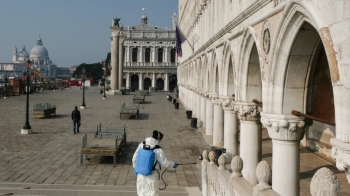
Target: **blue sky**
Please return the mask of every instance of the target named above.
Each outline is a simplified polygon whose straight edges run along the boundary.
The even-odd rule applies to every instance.
[[[141,23],[140,19],[143,13],[142,8],[145,7],[145,12],[148,17],[148,24],[164,27],[172,28],[172,13],[178,14],[178,0],[0,0],[0,62],[12,62],[12,54],[15,45],[19,52],[24,44],[28,53],[36,45],[37,37],[41,36],[44,45],[48,50],[50,59],[59,67],[69,67],[83,63],[95,63],[106,58],[108,52],[110,52],[110,40],[111,32],[108,26],[111,26],[113,17],[121,18],[120,23],[125,27],[133,25],[137,25]]]

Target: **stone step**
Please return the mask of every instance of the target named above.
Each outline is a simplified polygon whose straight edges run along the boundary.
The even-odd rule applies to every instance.
[[[123,196],[127,196],[136,195],[136,186],[124,186],[102,185],[68,185],[46,184],[18,183],[0,183],[0,195],[31,195],[31,196],[35,195],[39,196],[39,195],[62,196],[94,196],[98,195],[102,196],[116,196],[114,195]],[[201,192],[199,191],[198,187],[168,187],[164,190],[160,190],[159,195],[162,196],[200,196]]]

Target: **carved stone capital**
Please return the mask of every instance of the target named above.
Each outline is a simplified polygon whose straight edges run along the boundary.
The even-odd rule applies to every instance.
[[[256,121],[260,120],[260,113],[258,109],[256,104],[252,103],[244,102],[235,102],[233,103],[234,111],[237,112],[237,116],[239,120],[250,121]]]
[[[197,94],[201,95],[202,93],[202,88],[196,88],[195,91]]]
[[[312,120],[303,120],[296,117],[292,115],[272,115],[264,113],[261,113],[261,119],[260,119],[263,126],[267,128],[268,132],[270,138],[278,140],[289,141],[301,140],[309,126],[312,125]]]
[[[218,93],[210,93],[209,95],[213,104],[215,104],[219,105],[221,101],[220,100]]]
[[[346,143],[339,140],[335,138],[331,138],[330,142],[332,145],[332,156],[336,161],[336,167],[341,171],[345,171],[346,176],[349,184],[350,182],[350,143]]]
[[[232,102],[234,102],[234,98],[232,97],[223,97],[221,100],[221,104],[219,105],[222,105],[224,111],[234,111],[234,105],[233,107]]]
[[[209,91],[208,90],[204,90],[202,95],[204,96],[202,97],[209,98]]]

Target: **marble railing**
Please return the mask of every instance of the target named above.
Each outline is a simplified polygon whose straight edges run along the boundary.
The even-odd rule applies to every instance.
[[[216,156],[214,151],[210,151],[209,155],[207,150],[204,150],[202,154],[203,159],[202,162],[202,195],[205,196],[275,196],[280,195],[272,189],[271,183],[272,171],[272,167],[267,161],[263,160],[257,165],[256,174],[259,183],[255,185],[250,184],[246,179],[242,177],[243,161],[239,156],[234,156],[230,165],[232,169],[226,169],[226,159],[224,155],[221,155],[218,160],[218,167],[215,163],[214,160]],[[328,195],[336,196],[340,194],[340,189],[338,180],[332,171],[324,167],[317,171],[312,179],[310,187],[311,196]]]

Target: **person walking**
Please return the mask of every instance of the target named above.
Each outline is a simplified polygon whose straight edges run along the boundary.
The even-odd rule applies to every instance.
[[[159,196],[159,171],[161,167],[168,168],[177,168],[178,164],[174,162],[167,159],[162,149],[159,144],[162,140],[164,135],[160,131],[154,130],[151,137],[146,138],[144,142],[140,143],[133,156],[132,161],[135,172],[137,176],[137,196]],[[137,155],[144,149],[152,150],[155,154],[155,160],[152,162],[150,174],[144,175],[140,173],[137,173],[139,165],[143,169],[145,162],[144,160],[140,161],[140,156]]]
[[[74,134],[79,133],[80,122],[81,118],[80,112],[77,107],[76,105],[75,108],[72,112],[71,116],[73,123],[73,130]]]

